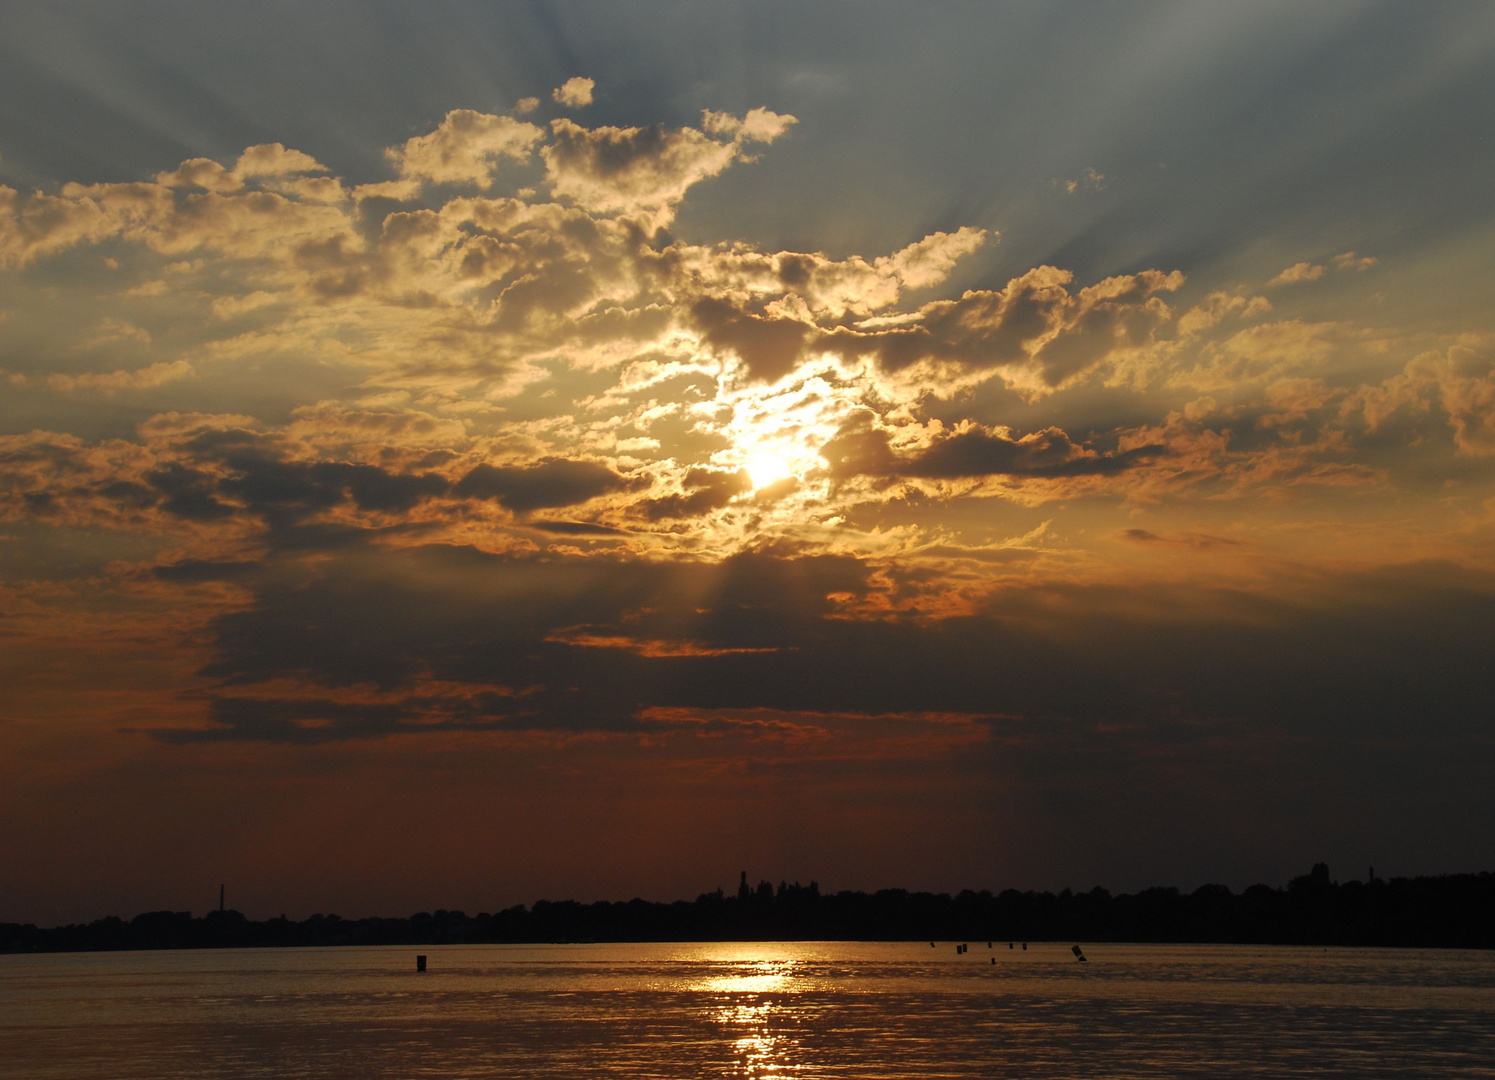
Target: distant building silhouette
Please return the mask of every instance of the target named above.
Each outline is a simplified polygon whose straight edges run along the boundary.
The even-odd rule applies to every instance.
[[[816,883],[749,886],[745,871],[734,903],[719,890],[676,903],[542,901],[469,917],[461,911],[424,912],[405,918],[341,919],[334,915],[314,915],[297,923],[282,917],[257,923],[226,907],[226,890],[221,886],[220,907],[197,919],[187,912],[159,911],[52,928],[0,923],[0,953],[103,950],[354,945],[432,945],[500,942],[859,940],[948,942],[966,956],[970,939],[1008,938],[1010,952],[1031,942],[1231,942],[1261,944],[1463,947],[1495,949],[1495,873],[1335,882],[1322,862],[1281,889],[1256,884],[1238,894],[1223,885],[1205,885],[1187,894],[1175,888],[1151,888],[1129,896],[1114,896],[1100,889],[1088,893],[962,892],[956,895],[901,891],[821,893]]]

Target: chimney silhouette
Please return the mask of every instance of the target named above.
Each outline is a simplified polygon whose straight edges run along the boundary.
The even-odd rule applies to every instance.
[[[219,910],[221,911],[225,910],[224,895],[225,897],[225,888],[223,884],[220,884],[220,899]]]

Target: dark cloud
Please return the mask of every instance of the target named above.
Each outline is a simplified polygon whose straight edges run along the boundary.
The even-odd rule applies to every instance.
[[[492,707],[503,700],[495,695],[479,695],[456,702],[418,697],[395,703],[375,703],[313,698],[289,700],[217,696],[210,699],[212,727],[199,729],[165,729],[153,733],[162,741],[172,743],[255,741],[302,744],[413,733],[493,728],[501,725],[505,716]]]
[[[307,720],[320,740],[418,728],[418,717],[547,729],[630,729],[644,709],[768,709],[865,713],[946,712],[1053,722],[1136,725],[1141,737],[1159,723],[1243,723],[1258,731],[1332,738],[1469,738],[1483,730],[1491,668],[1483,633],[1495,618],[1495,578],[1447,565],[1429,564],[1325,580],[1314,592],[1287,598],[1184,587],[1040,586],[1005,590],[979,611],[942,620],[845,617],[879,591],[871,566],[846,557],[743,554],[713,565],[626,559],[493,556],[462,548],[430,547],[398,552],[369,551],[314,570],[286,568],[256,588],[254,607],[220,617],[213,630],[217,658],[203,671],[236,700],[247,687],[288,679],[325,689],[308,697],[332,702],[359,685],[409,699],[397,709],[335,711],[316,703],[218,714],[213,738],[306,738]],[[470,686],[493,698],[480,715],[419,701],[429,680]]]
[[[253,608],[224,615],[215,625],[216,659],[202,672],[224,687],[219,696],[241,700],[241,688],[288,678],[325,689],[278,712],[268,706],[231,705],[215,713],[216,725],[196,735],[175,729],[170,738],[327,739],[367,736],[377,724],[419,726],[419,718],[443,715],[419,694],[426,679],[472,685],[504,701],[487,719],[513,727],[605,729],[634,728],[640,708],[689,700],[667,686],[728,674],[733,682],[751,674],[756,653],[725,653],[726,667],[695,668],[689,650],[669,658],[649,658],[627,648],[577,646],[562,632],[586,628],[592,637],[624,641],[640,638],[692,643],[705,651],[797,648],[836,607],[830,596],[865,594],[867,569],[853,559],[825,556],[786,559],[765,554],[738,555],[718,565],[663,565],[644,560],[527,558],[486,555],[468,548],[427,547],[397,554],[363,550],[312,572],[286,567],[258,587]],[[397,709],[385,702],[371,715],[356,701],[340,712],[320,704],[361,685],[406,698]]]
[[[336,506],[346,498],[346,485],[318,465],[279,460],[257,450],[231,452],[222,461],[230,471],[217,485],[222,493],[243,502],[251,512],[260,515],[273,524],[284,524]]]
[[[453,493],[462,498],[493,499],[510,509],[521,513],[537,509],[562,507],[580,504],[598,496],[625,488],[629,481],[608,467],[599,463],[558,458],[547,458],[528,466],[503,466],[477,465],[454,486]]]
[[[190,583],[239,580],[254,575],[260,568],[260,564],[252,561],[215,561],[196,559],[186,559],[172,564],[155,567],[152,574],[160,580],[179,583]]]
[[[876,426],[876,414],[867,409],[857,409],[842,423],[835,436],[822,446],[820,454],[828,463],[834,476],[843,479],[860,475],[881,476],[893,476],[899,468],[899,460],[890,447],[890,433]]]
[[[706,342],[714,348],[735,353],[747,367],[753,377],[768,382],[776,381],[791,372],[799,362],[803,348],[814,329],[796,320],[761,316],[742,311],[727,301],[712,297],[697,300],[692,309],[692,315]]]
[[[725,506],[736,496],[752,490],[752,482],[746,470],[729,471],[704,468],[696,468],[688,470],[683,482],[685,493],[641,501],[636,508],[650,521],[697,516]]]
[[[975,477],[991,475],[1021,475],[1037,477],[1056,477],[1117,474],[1166,452],[1163,446],[1151,445],[1105,455],[1095,453],[1072,442],[1065,432],[1054,427],[1019,439],[1012,439],[1004,434],[973,427],[938,440],[901,467],[902,473],[912,476],[938,478]]]
[[[1044,478],[1115,475],[1168,453],[1166,446],[1149,445],[1103,454],[1076,443],[1061,429],[1052,428],[1015,439],[1003,429],[988,429],[975,424],[937,437],[930,445],[912,455],[900,456],[891,447],[891,433],[877,426],[875,415],[869,410],[858,410],[845,420],[837,434],[820,449],[834,477],[843,479],[859,475],[878,477],[967,478],[1002,475]]]
[[[1154,294],[1178,289],[1184,282],[1183,274],[1151,271],[1114,277],[1071,291],[1074,274],[1051,266],[1039,266],[1012,280],[1001,290],[970,290],[955,300],[934,301],[921,308],[918,324],[862,331],[840,327],[817,335],[816,346],[846,357],[875,356],[884,370],[897,371],[926,360],[971,369],[1033,369],[1046,387],[1056,387],[1097,366],[1120,351],[1149,343],[1156,329],[1172,317]]]
[[[150,485],[165,496],[163,507],[167,512],[189,520],[208,521],[230,516],[235,512],[234,508],[219,501],[215,496],[217,485],[215,478],[203,472],[175,463],[170,463],[152,471],[146,478]],[[106,485],[105,493],[126,502],[134,501],[135,492],[129,488],[120,491],[117,485]]]
[[[147,508],[155,505],[161,501],[160,489],[126,480],[116,480],[99,485],[97,490],[100,495],[122,505],[137,508]],[[189,513],[180,516],[193,516]]]
[[[525,527],[557,535],[603,537],[619,537],[627,535],[625,530],[595,523],[575,521],[530,521],[525,523]]]
[[[360,510],[402,514],[423,500],[447,494],[451,486],[445,478],[433,473],[409,474],[392,473],[376,466],[341,462],[309,462],[282,460],[267,447],[241,448],[240,442],[206,446],[195,440],[193,446],[201,451],[227,449],[216,458],[224,472],[216,476],[174,464],[152,474],[150,482],[170,495],[163,508],[180,516],[203,519],[225,516],[235,511],[213,497],[213,493],[233,501],[274,526],[283,527],[351,500]]]
[[[445,478],[435,474],[392,474],[374,466],[360,465],[329,465],[320,467],[329,478],[345,484],[359,508],[393,513],[407,511],[423,500],[445,494],[450,486]]]
[[[549,149],[551,158],[559,169],[577,169],[604,178],[616,176],[653,163],[663,156],[670,146],[679,139],[679,133],[667,131],[663,125],[658,123],[636,128],[605,128],[593,131],[565,120],[554,123],[554,144]]]

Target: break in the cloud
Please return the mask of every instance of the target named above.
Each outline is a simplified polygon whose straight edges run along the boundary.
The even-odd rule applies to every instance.
[[[1137,802],[1119,821],[1161,822],[1212,783],[1251,826],[1282,836],[1289,820],[1232,763],[1282,780],[1277,755],[1354,749],[1378,776],[1415,728],[1482,761],[1479,630],[1489,619],[1495,440],[1495,342],[1473,330],[1442,339],[1274,306],[1326,272],[1380,266],[1352,251],[1248,283],[1192,282],[1187,267],[1142,265],[1092,281],[1056,265],[1018,267],[990,287],[948,288],[952,273],[1001,244],[989,222],[949,226],[880,251],[763,250],[729,237],[693,242],[669,232],[690,194],[732,168],[760,169],[773,144],[805,136],[796,117],[761,107],[680,127],[538,122],[462,108],[386,152],[387,174],[349,179],[281,142],[250,146],[228,163],[197,157],[134,182],[64,183],[29,193],[0,187],[7,430],[0,438],[0,514],[9,547],[0,605],[35,672],[3,720],[37,755],[80,730],[110,749],[75,775],[110,769],[108,758],[226,763],[228,752],[310,754],[336,744],[378,769],[385,754],[535,754],[547,767],[602,744],[665,789],[754,770],[815,780],[860,807],[879,789],[984,764],[970,791],[995,780],[1050,801],[1085,784]],[[573,77],[550,96],[571,109],[591,103],[593,80]],[[1064,190],[1103,184],[1093,169]]]

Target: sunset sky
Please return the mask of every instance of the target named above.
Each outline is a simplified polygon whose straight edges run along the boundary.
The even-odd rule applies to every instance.
[[[215,907],[219,882],[249,916],[492,910],[541,897],[674,899],[760,876],[844,888],[1016,888],[1279,883],[1324,859],[1339,878],[1495,867],[1495,8],[1486,3],[348,3],[18,2],[0,11],[0,922]]]

